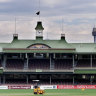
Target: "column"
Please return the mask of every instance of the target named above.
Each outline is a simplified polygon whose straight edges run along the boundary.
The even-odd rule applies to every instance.
[[[28,78],[29,80],[28,75],[26,75],[26,83],[28,84],[29,83],[28,80]]]
[[[22,54],[20,52],[20,58],[22,58]]]
[[[54,63],[53,54],[50,54],[50,70],[53,70],[54,68]]]
[[[5,84],[5,75],[3,75],[3,84]]]
[[[55,53],[52,55],[54,55],[53,57],[55,60],[56,55],[55,57]]]
[[[93,80],[93,76],[91,74],[90,79],[90,84],[92,85]]]
[[[49,53],[47,53],[46,56],[46,58],[49,58]]]
[[[6,68],[6,63],[7,57],[8,56],[4,55],[3,66],[3,68]]]

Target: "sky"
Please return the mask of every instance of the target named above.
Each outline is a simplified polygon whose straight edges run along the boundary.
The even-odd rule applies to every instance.
[[[93,41],[92,31],[96,24],[96,0],[40,0],[40,2],[39,4],[39,0],[0,0],[0,42],[11,42],[13,37],[12,37],[14,33],[17,33],[19,35],[19,39],[35,39],[35,33],[36,33],[35,29],[37,22],[38,20],[39,22],[39,18],[36,14],[36,12],[40,11],[40,20],[41,20],[44,27],[44,39],[60,39],[61,35],[61,33],[65,34],[65,35],[67,42],[72,43],[91,43],[89,42],[93,43],[94,39]],[[16,23],[15,21],[16,19]]]

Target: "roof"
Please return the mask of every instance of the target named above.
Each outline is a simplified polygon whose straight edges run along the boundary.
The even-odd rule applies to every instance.
[[[44,30],[43,25],[42,27],[42,23],[43,22],[39,21],[38,20],[37,25],[35,29],[36,30]]]
[[[78,54],[83,53],[92,53],[92,54],[96,53],[96,44],[94,43],[67,43],[65,39],[65,38],[60,39],[62,40],[43,40],[43,38],[41,37],[37,37],[36,40],[24,40],[12,39],[14,40],[10,43],[0,43],[0,52],[17,52],[15,53],[20,52],[18,53],[22,52],[24,53],[29,52],[27,53],[32,52],[39,52],[52,53],[50,52],[59,53],[80,53]],[[32,49],[28,49],[29,46],[36,44],[35,45],[37,44],[38,46],[38,44],[45,45],[49,46],[51,48],[45,49],[47,48],[41,49],[43,48],[39,49],[33,48]]]

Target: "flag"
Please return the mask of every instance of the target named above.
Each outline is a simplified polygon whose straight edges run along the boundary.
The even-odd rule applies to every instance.
[[[40,13],[40,11],[39,11],[35,14],[39,15]]]

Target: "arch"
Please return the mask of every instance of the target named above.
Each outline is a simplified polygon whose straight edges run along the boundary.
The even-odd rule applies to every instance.
[[[33,44],[27,47],[27,48],[32,49],[47,49],[51,48],[51,47],[45,44],[39,43],[35,43],[37,44]]]

